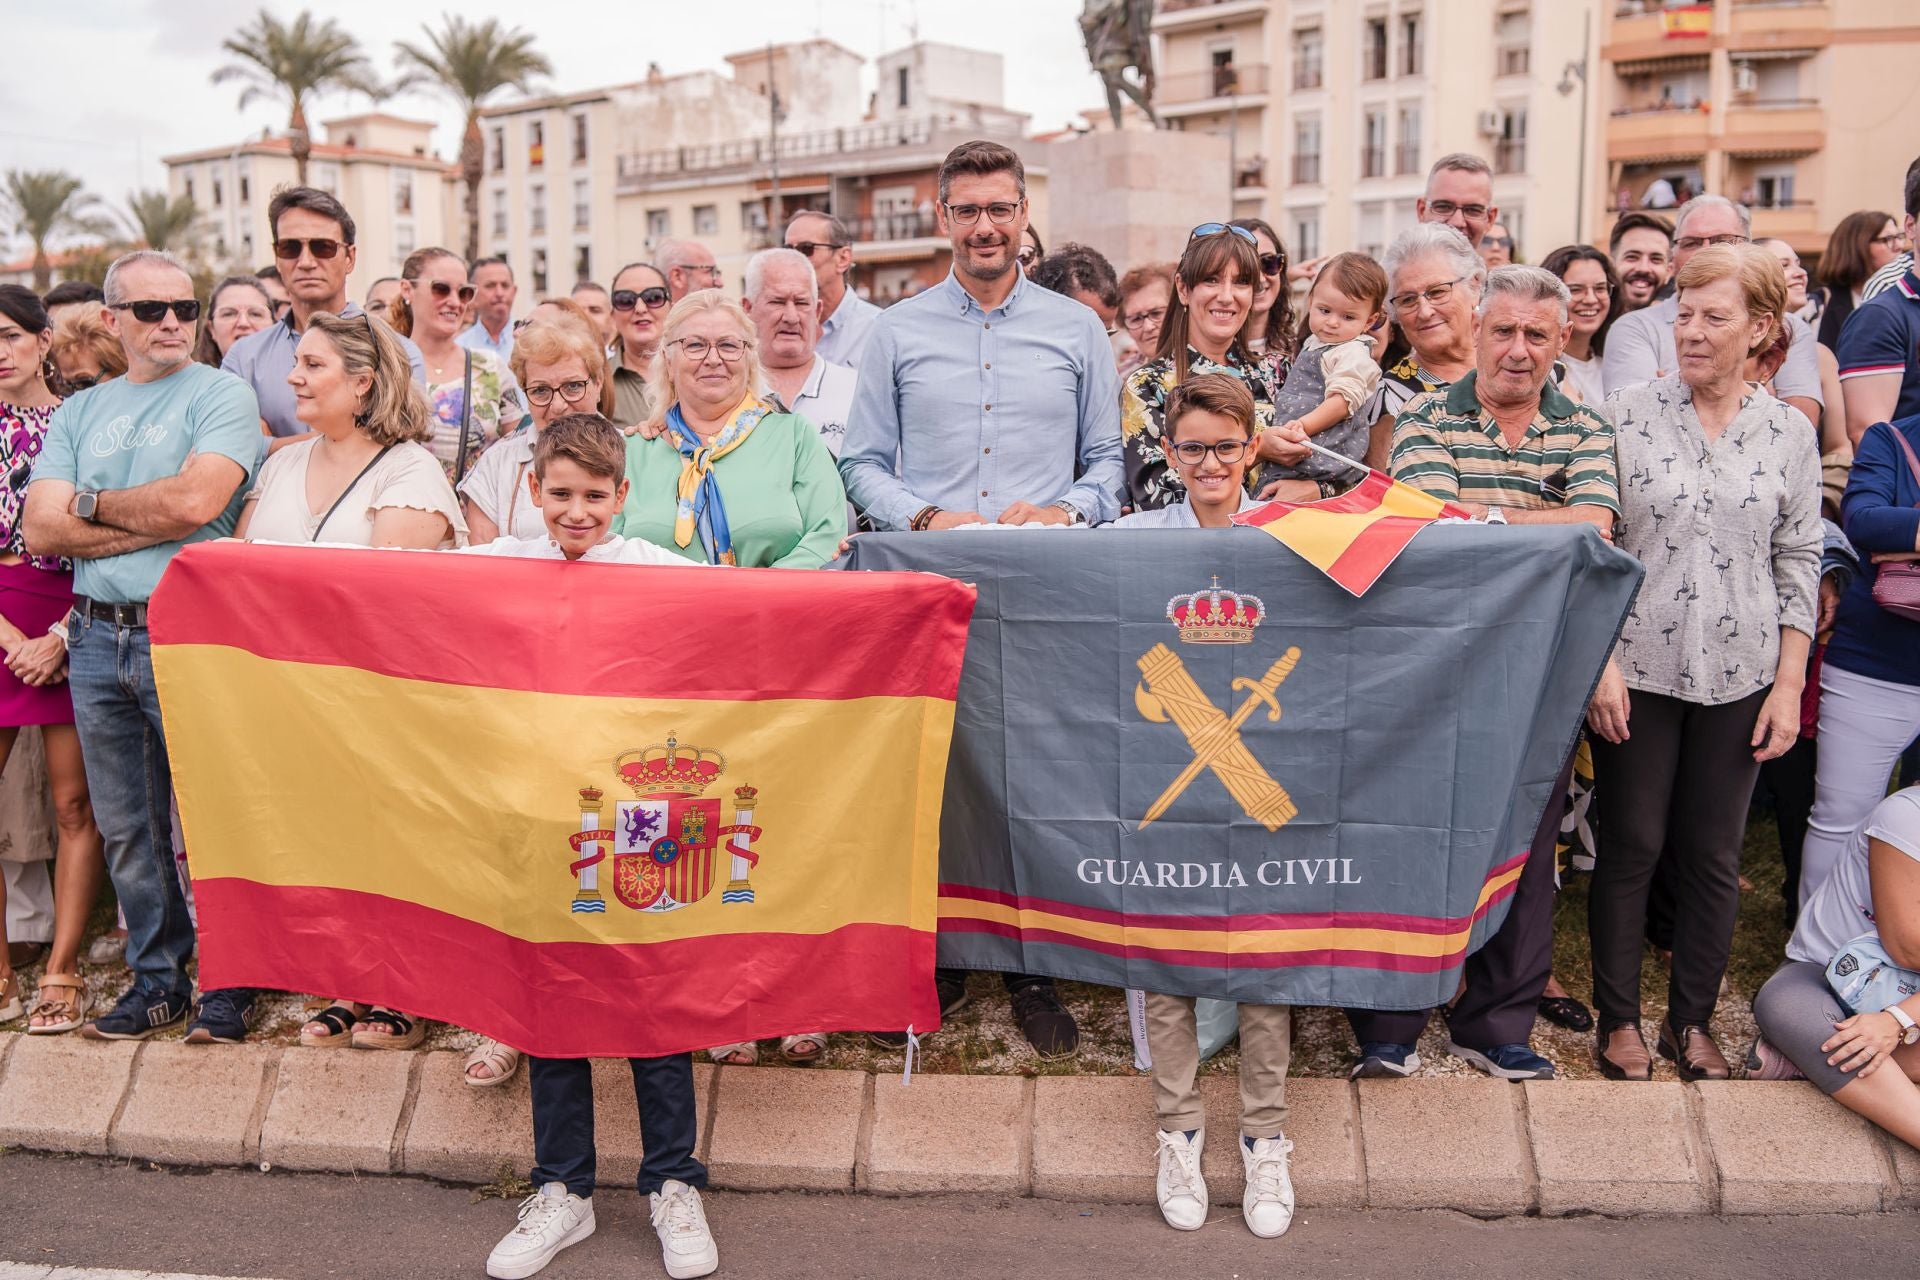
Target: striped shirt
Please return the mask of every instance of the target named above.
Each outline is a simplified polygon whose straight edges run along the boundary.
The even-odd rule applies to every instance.
[[[1596,505],[1619,514],[1613,427],[1593,409],[1573,401],[1550,383],[1541,388],[1539,409],[1516,448],[1509,448],[1498,424],[1476,398],[1477,373],[1470,373],[1447,389],[1416,397],[1398,417],[1393,437],[1390,468],[1393,478],[1441,498],[1521,510],[1544,510],[1576,505]]]

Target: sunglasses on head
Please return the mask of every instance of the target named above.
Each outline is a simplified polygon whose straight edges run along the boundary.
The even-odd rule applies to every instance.
[[[1190,233],[1190,240],[1225,232],[1229,232],[1236,235],[1257,247],[1257,239],[1252,231],[1245,228],[1222,222],[1207,222],[1196,226]]]
[[[191,324],[198,319],[201,307],[199,300],[190,298],[170,301],[158,300],[146,300],[108,305],[109,309],[128,311],[140,322],[148,324],[159,323],[169,309],[181,323]]]
[[[454,286],[445,281],[433,281],[428,284],[434,298],[443,300],[457,293],[459,301],[463,304],[471,303],[476,294],[476,287],[470,283]]]
[[[614,290],[609,297],[613,311],[631,311],[638,303],[650,310],[657,310],[667,305],[670,299],[670,294],[666,288],[657,286],[637,291],[621,289]]]
[[[286,261],[297,260],[305,250],[318,260],[328,260],[337,256],[343,246],[340,240],[329,238],[314,238],[310,239],[285,238],[274,241],[275,258]]]

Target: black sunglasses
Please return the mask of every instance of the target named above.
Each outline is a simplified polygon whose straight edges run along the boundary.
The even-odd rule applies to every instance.
[[[846,245],[834,242],[822,242],[802,241],[785,246],[810,258],[816,251],[821,249],[836,250]]]
[[[639,291],[619,289],[613,291],[610,296],[611,308],[616,311],[631,311],[637,303],[645,305],[649,310],[657,310],[667,305],[671,296],[665,287],[650,287]]]
[[[429,286],[432,294],[436,299],[444,299],[457,293],[459,300],[462,304],[470,303],[476,295],[475,286],[469,283],[458,286],[454,286],[444,281],[432,281]]]
[[[336,257],[342,247],[342,241],[330,238],[314,238],[310,239],[284,238],[275,241],[273,247],[276,258],[286,261],[298,260],[304,250],[309,251],[316,260],[329,260]]]
[[[1279,252],[1259,255],[1258,262],[1261,271],[1269,277],[1278,276],[1286,269],[1287,262],[1284,254]]]
[[[169,301],[159,300],[145,300],[126,303],[108,304],[109,309],[129,311],[142,323],[151,324],[159,323],[169,309],[181,323],[192,324],[200,316],[201,304],[197,299],[189,298]]]
[[[74,378],[65,379],[66,384],[70,391],[74,393],[97,386],[101,380],[100,376],[88,375],[82,375]]]

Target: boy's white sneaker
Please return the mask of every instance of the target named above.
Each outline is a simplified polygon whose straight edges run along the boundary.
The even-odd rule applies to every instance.
[[[1249,1142],[1243,1136],[1238,1144],[1242,1154],[1246,1183],[1243,1198],[1243,1216],[1250,1229],[1256,1236],[1275,1239],[1288,1231],[1294,1212],[1295,1199],[1288,1166],[1288,1157],[1293,1149],[1293,1143],[1283,1136]]]
[[[524,1280],[542,1270],[559,1251],[594,1234],[596,1224],[592,1200],[571,1194],[562,1182],[550,1182],[523,1201],[518,1210],[519,1222],[494,1248],[487,1261],[487,1274],[495,1280]]]
[[[663,1264],[672,1280],[690,1280],[712,1274],[719,1266],[718,1250],[708,1227],[698,1190],[676,1180],[667,1180],[659,1191],[649,1195],[652,1223],[661,1243]]]
[[[1208,1212],[1208,1193],[1201,1171],[1201,1158],[1204,1141],[1204,1129],[1200,1129],[1190,1140],[1184,1132],[1157,1130],[1159,1144],[1156,1195],[1163,1217],[1170,1226],[1182,1230],[1197,1230],[1205,1224]]]

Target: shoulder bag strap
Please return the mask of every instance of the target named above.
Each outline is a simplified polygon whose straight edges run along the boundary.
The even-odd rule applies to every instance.
[[[363,468],[333,502],[315,529],[311,541],[317,543],[320,539],[320,534],[332,516],[352,492],[393,448],[393,444],[388,444]]]
[[[1883,423],[1904,454],[1910,470],[1918,484],[1920,482],[1920,456],[1916,456],[1914,449],[1903,433],[1889,420]]]
[[[454,485],[456,490],[465,473],[472,421],[472,383],[473,359],[471,351],[463,351],[464,359],[463,407],[461,429],[455,463]]]

